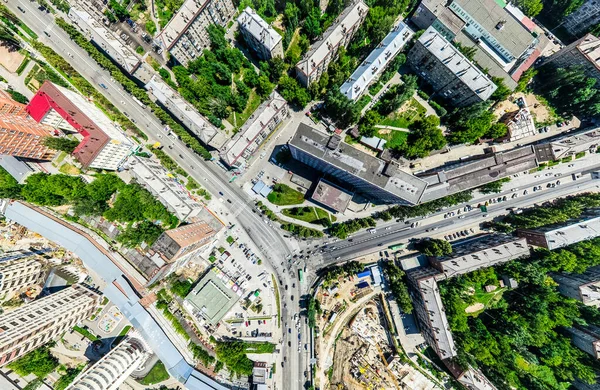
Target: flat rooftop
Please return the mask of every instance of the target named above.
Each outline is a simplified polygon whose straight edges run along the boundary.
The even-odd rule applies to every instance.
[[[241,27],[249,33],[265,47],[269,50],[272,50],[282,39],[281,35],[278,33],[251,8],[247,6],[237,19],[237,20]]]
[[[399,169],[397,165],[385,161],[361,151],[341,141],[336,135],[330,136],[301,122],[289,143],[309,154],[351,174],[375,185],[413,204],[417,204],[426,188],[427,182]]]
[[[347,191],[323,179],[320,179],[311,197],[314,200],[340,213],[345,211],[353,197],[353,193]]]
[[[567,221],[563,223],[550,225],[534,229],[523,229],[523,231],[533,231],[543,233],[546,237],[548,244],[550,250],[570,245],[582,241],[591,239],[600,236],[600,209],[589,209],[581,217]]]
[[[193,22],[194,22],[197,15],[211,0],[186,0],[158,36],[157,39],[165,49],[170,50],[178,40],[182,34],[184,34]]]
[[[228,286],[224,280],[227,277],[221,271],[216,268],[212,268],[206,274],[197,284],[184,300],[191,305],[195,314],[198,314],[211,324],[216,325],[227,313],[235,304],[239,300],[239,296]]]

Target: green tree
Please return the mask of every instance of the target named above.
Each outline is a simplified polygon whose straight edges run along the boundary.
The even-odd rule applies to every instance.
[[[403,84],[397,84],[388,89],[387,93],[384,93],[375,107],[382,116],[386,116],[397,110],[401,105],[412,97],[417,88],[417,77],[414,75],[405,75],[403,78]]]
[[[117,236],[117,241],[127,247],[133,248],[145,243],[150,246],[156,241],[163,231],[161,227],[149,221],[142,221],[135,226],[131,225],[129,226]]]
[[[493,124],[492,124],[485,136],[494,139],[496,139],[504,137],[508,132],[508,128],[506,124],[498,122]]]
[[[502,190],[503,184],[509,182],[511,178],[503,178],[483,185],[478,188],[481,193],[483,194],[500,193]]]
[[[543,4],[542,0],[515,0],[515,5],[522,10],[525,15],[532,18],[536,16],[541,12],[543,8]]]
[[[321,35],[321,13],[319,7],[313,7],[309,13],[304,23],[303,28],[307,35],[310,40],[314,40]]]
[[[427,238],[419,241],[415,246],[418,251],[428,256],[437,257],[441,257],[452,253],[452,247],[450,243],[445,240]]]
[[[14,371],[19,375],[24,377],[30,374],[33,374],[40,379],[44,378],[58,367],[58,360],[50,353],[49,346],[45,345],[33,350],[20,358],[8,364],[8,367]]]
[[[0,167],[0,198],[20,199],[22,186],[2,167]]]
[[[504,79],[500,77],[492,77],[492,81],[497,87],[497,88],[491,96],[491,99],[498,101],[502,101],[506,100],[511,93],[512,91],[508,88],[504,82]]]
[[[43,140],[43,144],[49,148],[56,150],[65,152],[71,154],[74,150],[79,144],[79,141],[70,139],[65,137],[45,137]]]
[[[122,21],[130,17],[130,15],[126,8],[120,4],[120,3],[115,0],[110,0],[109,2],[109,6],[112,11],[117,18],[121,21]]]
[[[330,117],[335,119],[337,123],[341,128],[345,128],[357,122],[360,117],[360,109],[354,102],[341,93],[339,89],[336,88],[328,91],[325,97],[325,105],[327,112]]]
[[[359,127],[359,132],[361,136],[371,137],[375,135],[377,130],[375,126],[381,122],[381,117],[377,111],[373,110],[368,110],[365,114],[360,120],[358,125]]]
[[[408,158],[419,158],[426,157],[430,151],[442,149],[446,144],[446,140],[438,125],[440,125],[439,118],[433,115],[430,115],[424,119],[416,122],[412,126],[412,130],[407,139],[406,144],[402,145],[400,148],[401,153]]]
[[[390,289],[402,311],[409,314],[413,312],[412,300],[409,293],[404,272],[401,268],[395,265],[393,261],[389,261],[385,263],[384,272],[390,285]]]

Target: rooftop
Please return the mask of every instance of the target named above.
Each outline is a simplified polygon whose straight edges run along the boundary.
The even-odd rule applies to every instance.
[[[515,141],[530,136],[536,135],[538,132],[535,125],[533,117],[527,107],[525,107],[516,111],[505,114],[500,120],[507,125],[509,133],[509,141]]]
[[[204,240],[208,237],[215,235],[216,233],[206,222],[200,221],[165,231],[164,234],[170,237],[174,241],[178,243],[182,248]]]
[[[362,0],[358,0],[344,9],[344,10],[327,30],[323,34],[317,42],[313,44],[309,51],[305,54],[303,58],[297,65],[297,69],[306,75],[312,74],[319,64],[327,58],[332,48],[337,48],[340,42],[344,40],[347,29],[352,27],[363,20],[369,8]]]
[[[164,106],[174,115],[204,143],[218,149],[222,147],[227,141],[227,137],[196,110],[193,105],[188,102],[177,92],[160,79],[159,75],[154,75],[150,81],[146,84],[145,88],[152,93],[163,106]]]
[[[348,98],[355,101],[362,95],[366,89],[385,69],[390,62],[394,59],[397,54],[412,37],[415,33],[401,21],[382,41],[369,55],[354,72],[346,82],[341,86],[340,91]]]
[[[6,170],[18,183],[23,184],[25,180],[29,174],[33,173],[33,169],[23,162],[19,160],[15,157],[7,155],[0,155],[0,166]]]
[[[301,122],[289,143],[294,146],[332,165],[383,189],[413,204],[418,204],[427,185],[425,181],[401,170],[395,163],[385,161],[361,151],[345,143],[336,135],[330,136]]]
[[[547,243],[550,250],[570,245],[582,241],[594,238],[600,236],[600,209],[589,209],[579,218],[569,220],[563,223],[549,225],[534,229],[524,229],[525,231],[530,230],[536,231],[545,234]]]
[[[484,101],[488,99],[497,88],[495,84],[478,68],[473,64],[451,43],[444,38],[434,27],[430,26],[421,36],[418,40],[425,48],[441,62],[467,86]]]
[[[240,15],[237,20],[240,25],[256,39],[262,43],[268,50],[272,50],[282,39],[281,35],[278,33],[251,8],[247,7]]]
[[[320,179],[311,197],[315,201],[320,203],[338,212],[343,213],[346,209],[352,199],[353,194],[334,185],[323,179]]]
[[[164,49],[170,50],[180,37],[189,27],[194,21],[196,17],[206,6],[211,0],[186,0],[158,36],[157,39],[161,44]]]

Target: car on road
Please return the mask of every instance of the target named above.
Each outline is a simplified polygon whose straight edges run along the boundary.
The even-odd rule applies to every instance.
[[[99,83],[99,87],[100,86],[104,89],[108,89],[108,88],[105,84],[101,83]]]
[[[48,37],[50,37],[50,34],[46,31],[44,31],[44,34]]]
[[[27,12],[21,7],[19,6],[16,7],[20,10],[18,11],[21,11],[23,13]]]
[[[218,191],[219,195],[224,196],[223,192],[219,191],[219,193]],[[181,155],[180,154],[180,156],[181,156]]]

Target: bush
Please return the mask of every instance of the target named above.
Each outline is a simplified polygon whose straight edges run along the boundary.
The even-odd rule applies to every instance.
[[[435,110],[438,115],[438,116],[442,117],[446,115],[447,115],[447,110],[440,105],[436,102],[434,101],[430,101],[429,103],[431,107]]]
[[[33,374],[40,379],[42,379],[55,370],[59,365],[58,360],[50,353],[49,346],[45,345],[38,348],[30,352],[18,359],[8,364],[8,368],[14,371],[19,375],[24,377],[30,374]]]

